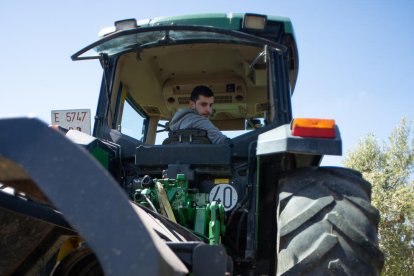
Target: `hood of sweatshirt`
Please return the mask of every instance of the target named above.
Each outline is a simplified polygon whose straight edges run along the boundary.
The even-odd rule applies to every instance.
[[[169,124],[169,128],[172,130],[176,130],[178,128],[176,127],[184,116],[190,113],[197,114],[193,109],[187,108],[181,108],[175,113]]]

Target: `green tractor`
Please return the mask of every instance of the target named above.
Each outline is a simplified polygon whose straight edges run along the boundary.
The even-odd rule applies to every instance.
[[[99,40],[73,54],[72,60],[98,60],[104,70],[92,136],[75,130],[49,127],[35,118],[0,119],[0,220],[0,275],[321,275],[380,275],[384,257],[378,247],[377,232],[379,213],[370,203],[371,186],[358,172],[343,168],[320,167],[323,155],[341,155],[342,147],[339,129],[333,120],[293,118],[291,100],[298,74],[298,52],[292,24],[288,18],[253,14],[204,14],[143,20],[129,19],[115,22],[114,26],[101,31]],[[211,144],[204,130],[196,129],[170,131],[168,123],[179,108],[188,106],[191,90],[198,85],[208,86],[214,93],[214,112],[210,120],[231,139],[226,144]]]

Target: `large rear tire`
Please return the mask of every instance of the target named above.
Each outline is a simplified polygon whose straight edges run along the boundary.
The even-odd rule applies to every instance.
[[[371,185],[361,177],[360,173],[352,170],[341,168],[319,168],[314,167],[296,170],[285,174],[279,181],[277,216],[278,229],[277,236],[277,275],[379,275],[383,265],[383,254],[379,251],[377,233],[379,218],[379,213],[370,203]]]

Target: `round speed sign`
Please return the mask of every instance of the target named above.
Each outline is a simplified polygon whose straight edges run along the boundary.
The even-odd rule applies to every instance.
[[[228,184],[219,184],[214,186],[210,192],[209,196],[209,200],[210,202],[214,201],[218,201],[222,203],[226,212],[234,208],[237,203],[238,199],[238,195],[236,189],[232,186]]]

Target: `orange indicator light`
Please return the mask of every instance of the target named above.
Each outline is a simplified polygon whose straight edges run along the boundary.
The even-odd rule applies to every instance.
[[[317,119],[301,118],[297,118],[292,121],[291,127],[293,136],[309,137],[316,138],[335,138],[335,120],[329,119]]]

